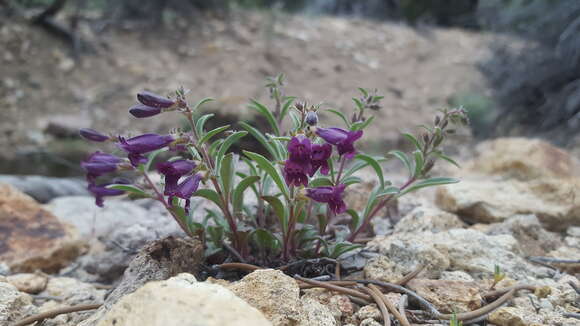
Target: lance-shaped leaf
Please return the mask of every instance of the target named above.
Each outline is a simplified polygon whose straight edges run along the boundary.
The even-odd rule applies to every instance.
[[[383,173],[382,168],[379,163],[376,159],[370,156],[363,154],[358,154],[354,157],[360,160],[362,160],[368,163],[374,170],[376,174],[379,179],[380,188],[383,188],[385,185]]]
[[[327,109],[326,111],[330,112],[336,115],[340,118],[342,119],[346,126],[350,129],[351,124],[350,123],[349,119],[341,112],[333,109]]]
[[[232,134],[225,139],[221,145],[216,155],[216,171],[220,171],[222,161],[224,156],[229,148],[240,139],[249,133],[245,131],[239,131]]]
[[[354,123],[350,126],[350,130],[354,131],[358,130],[362,130],[369,126],[374,120],[375,118],[376,117],[372,116],[363,121],[358,121]]]
[[[256,182],[260,180],[260,177],[255,175],[246,177],[239,182],[234,191],[232,195],[232,202],[234,214],[241,212],[243,207],[243,194],[246,189],[250,186]]]
[[[200,146],[202,145],[213,137],[222,132],[226,130],[231,126],[229,125],[224,125],[226,126],[219,127],[212,130],[208,132],[199,140],[199,144]]]
[[[226,198],[229,198],[231,192],[233,187],[233,183],[235,168],[236,162],[237,164],[237,159],[234,153],[230,153],[225,155],[222,161],[220,169],[220,173],[219,178]]]
[[[255,110],[263,116],[265,117],[269,124],[275,134],[275,135],[279,136],[280,135],[280,131],[276,120],[271,111],[265,106],[259,102],[255,100],[252,99],[251,102],[250,108],[254,109]]]
[[[252,126],[245,122],[239,122],[240,126],[250,133],[268,152],[274,159],[278,160],[282,160],[282,158],[278,157],[278,153],[277,153],[276,149],[274,149],[272,144],[270,144],[268,140],[264,134]]]
[[[398,150],[394,150],[389,152],[390,155],[392,155],[401,161],[407,169],[411,177],[414,173],[414,169],[412,164],[410,160],[406,154]]]
[[[276,216],[278,217],[280,225],[282,229],[284,234],[287,232],[288,228],[288,215],[287,211],[285,207],[282,203],[279,198],[272,196],[262,196],[262,199],[269,203]]]
[[[213,112],[212,114],[206,114],[200,117],[197,121],[195,125],[195,130],[197,135],[200,137],[204,134],[204,128],[205,124],[207,121],[208,120],[214,116]]]
[[[150,197],[152,196],[141,189],[135,186],[126,184],[111,184],[105,187],[109,189],[114,189],[123,191],[136,195],[140,197]]]
[[[288,187],[286,183],[279,172],[270,161],[263,156],[259,154],[247,151],[243,151],[245,155],[257,163],[259,167],[267,173],[271,177],[278,187],[286,199],[289,200],[290,196],[289,195],[289,191]]]
[[[413,152],[414,157],[414,161],[415,167],[413,177],[417,178],[421,177],[421,174],[423,170],[424,164],[424,158],[423,153],[419,150],[417,150]]]
[[[458,183],[460,180],[454,178],[440,177],[437,177],[433,178],[422,180],[413,184],[404,190],[399,193],[398,197],[402,196],[403,195],[417,190],[423,188],[433,186],[445,185],[449,184]]]
[[[403,136],[409,140],[417,150],[421,150],[422,148],[421,144],[420,143],[414,135],[407,133],[403,133]]]
[[[218,193],[213,190],[209,189],[199,189],[192,195],[196,197],[201,197],[209,200],[215,203],[218,207],[222,208],[223,203],[222,202]]]

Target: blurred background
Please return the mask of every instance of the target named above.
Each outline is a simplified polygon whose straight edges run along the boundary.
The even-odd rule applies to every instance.
[[[313,103],[324,103],[323,107],[351,111],[358,87],[375,89],[386,98],[365,143],[367,151],[384,153],[396,146],[405,146],[400,134],[432,119],[438,108],[463,105],[468,110],[472,123],[471,130],[460,134],[452,151],[459,152],[484,139],[506,136],[540,137],[580,155],[580,1],[572,0],[153,0],[0,0],[0,175],[32,174],[63,177],[82,175],[77,162],[96,147],[78,138],[78,128],[87,127],[116,134],[134,135],[144,131],[164,133],[181,124],[177,115],[165,114],[151,119],[136,119],[128,115],[128,108],[136,103],[135,94],[142,89],[168,95],[181,86],[190,90],[189,99],[194,102],[206,96],[218,100],[203,110],[218,113],[217,123],[245,120],[260,125],[246,106],[251,97],[271,105],[265,83],[267,77],[283,73],[287,76],[285,93]],[[332,116],[322,113],[322,124],[335,124]]]

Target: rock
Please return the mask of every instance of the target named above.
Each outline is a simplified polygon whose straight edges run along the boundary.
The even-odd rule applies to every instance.
[[[297,324],[301,318],[301,306],[299,303],[299,289],[298,285],[294,279],[277,270],[258,270],[247,275],[238,282],[231,285],[230,290],[237,295],[259,310],[271,321],[273,325],[290,325]]]
[[[548,257],[552,257],[557,259],[570,260],[578,260],[580,256],[580,248],[562,246],[557,249],[552,251],[547,254]],[[558,263],[556,262],[549,264],[554,266],[563,271],[565,271],[573,275],[576,273],[580,273],[580,263],[576,262],[572,263]]]
[[[352,303],[349,298],[345,295],[337,295],[332,292],[325,289],[319,288],[313,288],[304,290],[304,295],[301,297],[301,301],[307,300],[315,300],[327,308],[331,313],[334,317],[336,321],[340,323],[344,318],[352,316],[354,312],[354,307]]]
[[[362,320],[359,325],[360,326],[381,326],[381,324],[374,319],[372,318],[369,318]]]
[[[43,208],[31,198],[9,185],[0,184],[0,236],[3,240],[0,244],[0,259],[8,265],[13,272],[29,272],[40,270],[50,273],[55,272],[68,264],[86,249],[84,240],[83,242],[74,227],[60,221],[52,214]]]
[[[440,278],[441,280],[456,281],[473,282],[475,280],[469,274],[462,271],[445,271],[441,273],[441,277]]]
[[[456,215],[443,211],[435,207],[423,206],[418,206],[400,220],[395,226],[394,232],[419,232],[430,231],[434,233],[448,230],[454,228],[463,228],[467,225],[459,219]]]
[[[580,227],[569,227],[566,232],[568,236],[576,237],[580,238]]]
[[[41,292],[46,288],[48,281],[48,277],[42,274],[26,273],[18,274],[11,275],[6,278],[7,282],[15,286],[19,291],[24,292],[30,294],[37,294]]]
[[[262,313],[235,295],[229,290],[219,285],[206,283],[189,282],[181,278],[177,279],[173,278],[165,281],[149,282],[138,290],[124,297],[99,321],[98,326],[111,326],[116,325],[133,326],[187,325],[222,326],[234,325],[261,326],[271,325]]]
[[[64,197],[52,201],[48,206],[56,215],[67,220],[76,220],[77,225],[86,237],[96,236],[99,241],[94,241],[88,254],[83,256],[77,261],[78,265],[71,271],[71,275],[85,281],[111,283],[119,279],[140,248],[153,241],[166,236],[183,236],[183,232],[172,218],[156,204],[148,202],[148,211],[138,203],[118,200],[109,200],[103,209],[95,206],[92,198],[78,197]]]
[[[554,231],[562,231],[570,226],[580,224],[580,202],[571,200],[580,188],[580,179],[542,179],[529,181],[484,177],[466,177],[459,183],[453,185],[438,187],[436,194],[436,201],[439,207],[447,211],[457,214],[464,220],[471,223],[492,223],[501,222],[515,215],[524,214],[534,214],[547,229]]]
[[[533,321],[537,323],[534,325],[541,326],[541,320],[536,320],[532,321],[528,319],[530,315],[528,311],[514,307],[503,307],[492,312],[489,316],[489,322],[496,325],[501,326],[531,326]]]
[[[36,312],[36,308],[32,304],[32,297],[29,295],[18,291],[16,287],[8,283],[0,282],[0,324],[6,325],[10,322],[16,321],[26,316]]]
[[[369,260],[367,264],[364,267],[363,271],[366,279],[370,279],[393,283],[403,278],[403,274],[395,262],[384,256],[379,256]]]
[[[470,172],[483,173],[489,175],[502,175],[511,178],[516,178],[522,180],[532,180],[543,177],[554,178],[568,178],[574,176],[580,176],[580,163],[568,153],[542,140],[525,138],[500,138],[492,141],[484,142],[478,145],[476,149],[476,157],[472,162],[465,164],[464,170]]]
[[[9,184],[33,198],[40,203],[45,203],[57,197],[74,196],[89,196],[89,193],[86,187],[86,180],[75,178],[64,178],[30,175],[21,175],[17,176],[9,175],[0,175],[0,183],[4,183]]]
[[[129,201],[115,200],[108,200],[105,206],[101,208],[95,205],[93,197],[85,196],[74,196],[70,197],[63,197],[57,198],[49,202],[45,207],[61,220],[75,225],[83,237],[99,237],[128,226],[141,223],[149,217],[147,211],[138,205]]]
[[[356,312],[354,316],[359,320],[362,321],[368,319],[378,320],[382,320],[382,316],[380,311],[376,304],[371,304],[362,307]]]
[[[510,234],[517,239],[523,252],[528,256],[543,256],[547,253],[561,246],[562,244],[557,234],[549,232],[544,229],[535,215],[516,215],[499,224],[493,224],[484,232],[491,235]]]
[[[438,310],[444,313],[461,312],[467,312],[477,309],[481,307],[482,298],[480,294],[480,288],[476,282],[438,280],[420,279],[416,278],[407,283],[408,287],[437,307]]]
[[[328,308],[317,301],[313,299],[305,299],[300,301],[301,307],[301,316],[300,321],[297,325],[304,326],[334,326],[338,325],[336,320],[331,312]]]
[[[465,271],[475,278],[487,278],[492,277],[496,263],[509,276],[517,280],[525,280],[529,277],[548,277],[553,273],[547,268],[531,264],[519,256],[522,252],[516,239],[509,235],[487,235],[479,231],[467,229],[454,229],[437,233],[426,232],[418,233],[396,233],[388,237],[378,237],[367,244],[367,249],[375,251],[388,257],[404,275],[414,270],[418,264],[424,264],[426,267],[422,275],[427,278],[438,278],[442,272],[449,269]]]
[[[125,270],[123,278],[120,283],[106,299],[102,307],[97,310],[91,317],[77,326],[92,326],[117,302],[124,296],[135,291],[149,281],[154,281],[165,280],[180,273],[184,273],[196,274],[199,270],[199,266],[203,260],[204,248],[199,240],[170,237],[153,242],[142,249]]]

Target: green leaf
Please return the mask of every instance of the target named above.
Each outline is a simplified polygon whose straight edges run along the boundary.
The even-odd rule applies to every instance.
[[[377,194],[376,198],[385,197],[383,196],[391,195],[395,195],[399,193],[400,191],[401,190],[397,187],[391,186],[377,192]]]
[[[276,120],[271,111],[265,106],[259,102],[253,99],[251,99],[251,103],[250,108],[254,109],[255,110],[267,119],[267,120],[276,136],[280,136],[280,131]]]
[[[216,139],[209,147],[208,152],[209,156],[213,157],[215,156],[218,149],[224,141],[224,139]]]
[[[192,195],[196,197],[201,197],[209,200],[215,203],[218,207],[222,208],[222,202],[218,193],[213,190],[209,189],[199,189]]]
[[[342,243],[337,243],[330,249],[330,253],[329,258],[337,259],[339,257],[343,254],[356,249],[362,248],[362,245],[358,244],[354,244],[347,242],[340,242]]]
[[[284,232],[285,234],[288,229],[288,216],[287,211],[281,201],[277,197],[271,196],[262,196],[261,198],[268,202],[272,208],[276,216],[278,217],[280,225],[283,230],[283,234]]]
[[[221,145],[215,157],[216,157],[216,171],[220,171],[223,158],[229,148],[241,138],[247,135],[249,133],[245,131],[239,131],[232,134],[225,139]]]
[[[297,130],[301,128],[302,126],[302,121],[298,114],[293,111],[291,111],[290,110],[289,115],[293,123],[293,130]]]
[[[233,187],[233,182],[236,162],[237,160],[234,153],[230,153],[225,155],[222,161],[220,169],[220,174],[219,176],[224,193],[226,198],[228,199]]]
[[[342,119],[346,126],[350,129],[350,122],[347,118],[342,112],[332,109],[327,109],[326,111],[330,112],[336,115],[340,118]]]
[[[363,111],[365,106],[364,103],[357,98],[352,98],[352,99],[355,103],[358,109],[362,111],[362,109]]]
[[[252,126],[247,123],[242,121],[243,122],[239,122],[240,126],[250,133],[270,154],[271,156],[277,160],[281,160],[282,158],[277,157],[277,152],[275,148],[271,145],[266,137],[258,130]]]
[[[390,151],[389,154],[392,155],[401,161],[407,169],[409,173],[410,176],[412,176],[414,172],[413,166],[412,166],[411,162],[406,154],[402,152],[397,150],[392,150],[394,151]]]
[[[416,148],[418,150],[422,150],[422,147],[420,143],[414,135],[407,133],[403,133],[403,136],[407,138]]]
[[[457,183],[461,180],[459,180],[454,178],[440,177],[434,177],[436,178],[432,178],[420,181],[412,185],[401,192],[399,193],[398,197],[416,190],[427,187]]]
[[[350,126],[350,129],[353,131],[365,129],[368,126],[374,121],[375,117],[373,116],[370,117],[364,121],[358,121],[354,123]]]
[[[109,189],[114,189],[123,191],[143,197],[150,197],[152,196],[141,189],[137,187],[132,185],[122,184],[112,184],[105,187]]]
[[[443,153],[438,151],[433,151],[432,154],[454,165],[459,168],[460,168],[460,165],[454,160],[448,156],[444,154]]]
[[[267,173],[271,177],[287,200],[290,199],[288,186],[278,171],[270,161],[263,156],[259,154],[247,151],[243,151],[245,155],[257,163],[259,167]]]
[[[200,146],[216,135],[226,130],[231,126],[229,125],[224,125],[226,126],[219,127],[212,130],[208,132],[199,140],[199,144]]]
[[[365,98],[369,96],[367,95],[369,95],[367,90],[363,88],[360,88],[359,86],[358,90],[362,93]]]
[[[282,107],[281,112],[281,117],[283,118],[287,115],[290,108],[296,98],[297,97],[287,97]]]
[[[210,114],[206,114],[200,117],[197,121],[195,127],[196,134],[200,137],[203,135],[204,131],[204,126],[207,121],[208,120],[214,116],[214,114],[212,113]]]
[[[421,175],[424,165],[424,160],[423,153],[419,150],[417,150],[413,152],[414,157],[415,167],[413,176],[418,179]]]
[[[193,106],[192,111],[197,111],[198,108],[205,104],[209,102],[214,101],[214,99],[212,98],[204,98],[198,102]]]
[[[375,171],[375,172],[379,179],[380,189],[384,188],[385,184],[384,179],[383,172],[381,167],[377,160],[370,156],[363,154],[358,154],[354,157],[360,160],[362,160],[368,163]]]
[[[353,209],[349,209],[345,212],[351,216],[351,220],[350,227],[351,232],[359,228],[362,223],[362,220],[359,214]]]
[[[350,176],[343,178],[341,182],[345,184],[347,186],[358,183],[361,183],[362,181],[362,179],[356,176]]]
[[[263,229],[257,229],[251,234],[252,239],[260,250],[272,252],[279,250],[281,248],[281,244],[279,240],[270,231]]]
[[[234,191],[232,195],[232,202],[234,214],[241,212],[243,205],[243,194],[246,189],[251,185],[256,182],[260,180],[259,176],[252,175],[245,178],[239,182]]]
[[[328,186],[332,186],[333,184],[331,180],[325,177],[322,177],[311,180],[309,183],[309,187],[313,188],[315,187]]]

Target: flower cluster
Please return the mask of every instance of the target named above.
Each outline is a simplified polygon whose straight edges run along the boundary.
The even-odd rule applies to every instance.
[[[337,258],[348,251],[359,248],[356,242],[358,236],[368,231],[370,223],[391,200],[421,188],[457,182],[454,178],[429,177],[435,161],[440,159],[457,164],[440,149],[443,139],[454,132],[449,126],[466,121],[463,109],[444,110],[421,137],[405,134],[415,147],[412,155],[394,150],[387,153],[403,162],[409,173],[408,180],[398,187],[385,179],[381,165],[385,157],[368,155],[358,151],[355,144],[363,135],[363,130],[375,120],[364,113],[379,110],[382,97],[361,88],[362,97],[353,99],[356,105],[351,120],[339,111],[327,109],[344,121],[344,126],[321,127],[318,115],[321,106],[309,106],[305,102],[294,103],[294,98],[283,96],[283,76],[279,75],[267,85],[274,103],[273,109],[253,99],[249,107],[266,119],[272,134],[264,133],[243,120],[237,124],[244,130],[231,130],[229,124],[206,131],[205,124],[214,114],[201,115],[198,108],[212,99],[201,99],[197,104],[189,106],[183,89],[177,90],[173,99],[147,92],[137,94],[138,104],[128,110],[136,118],[147,118],[171,111],[182,115],[188,122],[187,130],[177,129],[170,134],[147,133],[133,137],[109,136],[91,129],[80,129],[80,135],[89,141],[114,144],[115,153],[94,152],[80,163],[86,174],[89,191],[94,194],[97,206],[103,206],[104,197],[126,194],[158,200],[188,236],[199,237],[205,246],[206,254],[213,261],[226,259],[253,263],[264,266],[274,262],[290,262],[296,259],[319,257]],[[355,174],[366,166],[376,173],[376,186],[368,195],[368,202],[362,210],[348,209],[343,198],[349,186],[362,181]],[[264,147],[266,155],[248,151],[234,152],[231,147],[250,134]],[[203,211],[191,209],[192,196],[213,203]],[[106,177],[121,172],[125,175],[135,175],[134,181]],[[152,169],[162,177],[161,186],[149,175]],[[341,213],[344,218],[332,219]],[[341,228],[333,227],[341,222]]]
[[[85,170],[88,183],[88,189],[95,197],[97,206],[103,206],[103,196],[117,196],[125,193],[122,189],[109,188],[109,186],[128,183],[118,179],[114,182],[97,183],[97,178],[119,171],[137,171],[139,166],[148,163],[147,154],[165,148],[175,149],[174,144],[179,141],[174,136],[149,133],[126,139],[122,136],[114,137],[107,136],[95,130],[85,128],[80,130],[80,135],[85,139],[96,142],[115,142],[116,147],[126,153],[127,159],[123,159],[115,155],[98,151],[93,153],[81,162],[81,167]],[[178,160],[170,162],[157,163],[158,172],[165,176],[165,184],[164,195],[168,196],[170,202],[174,196],[188,201],[199,185],[201,178],[199,174],[191,175],[197,165],[193,162],[186,160]],[[137,95],[137,99],[141,104],[134,106],[129,110],[132,115],[139,118],[148,117],[161,113],[161,110],[173,107],[177,102],[149,92],[142,92]],[[186,178],[182,182],[178,182],[182,177]]]
[[[288,158],[284,163],[284,175],[286,183],[290,186],[302,186],[307,187],[309,182],[309,177],[313,177],[319,169],[322,175],[329,175],[329,160],[333,152],[332,145],[335,145],[341,160],[347,160],[352,159],[356,153],[354,142],[362,137],[363,131],[350,131],[340,128],[332,127],[334,128],[316,128],[315,134],[327,143],[321,144],[313,144],[309,138],[302,134],[292,137],[287,145],[287,149],[289,154]],[[343,193],[346,186],[343,184],[337,184],[333,186],[326,186],[311,188],[307,189],[307,196],[315,201],[329,204],[329,207],[334,214],[339,214],[346,211],[346,205],[342,199]],[[306,116],[306,121],[310,125],[316,124],[307,121],[308,119],[317,121],[316,115],[311,114],[315,111],[309,111]]]

